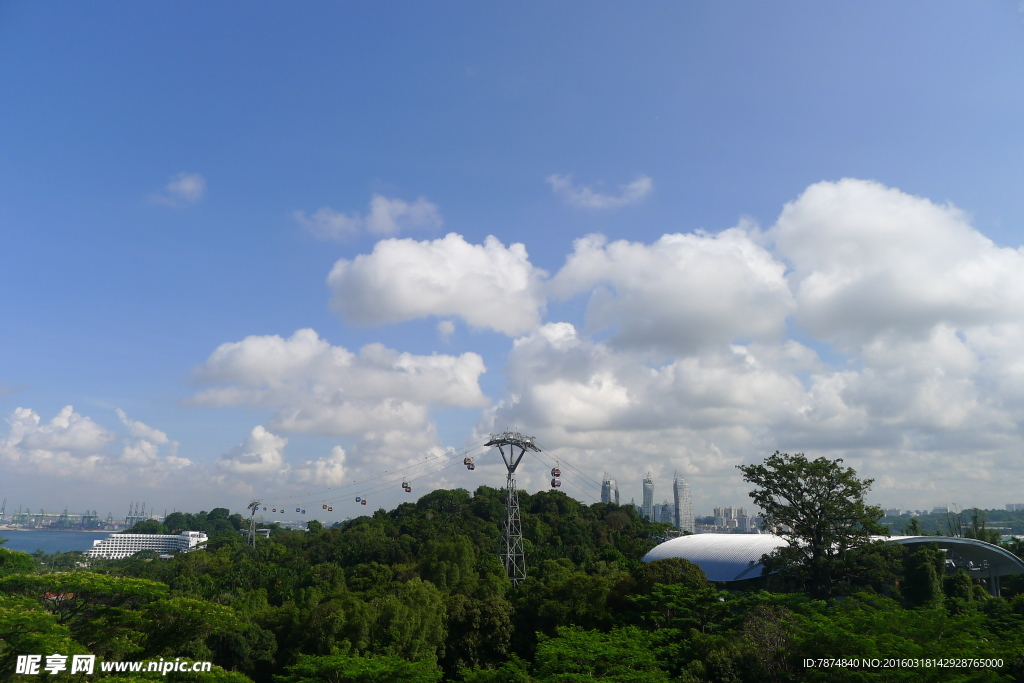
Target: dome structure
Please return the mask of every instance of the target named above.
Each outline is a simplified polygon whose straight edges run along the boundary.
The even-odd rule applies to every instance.
[[[655,547],[644,556],[643,562],[672,558],[685,559],[699,566],[711,582],[733,582],[757,578],[762,575],[761,557],[788,543],[784,538],[770,534],[697,534],[673,538]],[[913,536],[875,537],[875,539],[905,546],[935,545],[946,551],[948,570],[964,569],[973,578],[986,580],[993,594],[998,596],[1000,576],[1024,574],[1024,561],[1003,548],[980,540],[957,537]]]
[[[778,547],[786,545],[786,541],[780,537],[769,534],[698,534],[682,536],[669,540],[655,547],[643,557],[644,562],[673,558],[681,558],[697,564],[704,572],[708,580],[715,582],[729,582],[761,577],[762,566],[760,560],[763,555],[770,553]]]

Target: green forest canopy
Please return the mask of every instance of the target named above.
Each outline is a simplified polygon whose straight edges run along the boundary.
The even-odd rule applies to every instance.
[[[927,550],[889,558],[889,564],[836,587],[837,598],[816,601],[774,578],[756,580],[742,591],[709,584],[696,566],[678,558],[644,565],[640,558],[664,537],[668,527],[642,520],[631,506],[584,505],[559,492],[521,493],[528,579],[513,588],[497,556],[504,494],[483,486],[475,491],[439,490],[393,509],[307,532],[276,529],[253,550],[237,531],[243,520],[224,509],[166,519],[164,526],[208,531],[209,548],[161,561],[152,552],[82,568],[80,552],[39,558],[0,549],[0,677],[10,677],[17,653],[92,653],[107,659],[189,658],[214,661],[217,670],[200,678],[171,673],[164,680],[288,683],[359,681],[890,681],[1012,681],[1024,677],[1024,598],[1012,595],[1020,587],[1005,581],[1006,598],[991,598],[965,575],[943,576],[940,554]],[[804,657],[990,657],[1004,661],[1001,668],[874,670],[804,668]],[[45,597],[57,593],[70,597],[57,601]]]

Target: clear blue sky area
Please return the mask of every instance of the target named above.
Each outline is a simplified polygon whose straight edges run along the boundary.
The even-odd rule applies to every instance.
[[[109,473],[62,468],[59,456],[119,458],[130,431],[114,410],[166,434],[200,480],[239,475],[210,489],[171,493],[162,478],[137,495],[155,507],[212,507],[220,489],[233,509],[267,484],[217,463],[284,404],[214,406],[186,403],[201,389],[196,374],[218,346],[254,335],[290,336],[303,327],[354,353],[370,342],[416,355],[477,353],[488,370],[477,378],[486,400],[428,404],[437,447],[458,447],[514,394],[506,370],[516,337],[446,308],[379,324],[331,311],[327,276],[337,261],[370,254],[381,239],[436,240],[453,231],[475,246],[492,234],[505,246],[524,243],[531,264],[553,276],[588,233],[651,246],[664,234],[719,233],[748,219],[765,231],[813,184],[857,178],[965,212],[964,223],[1000,247],[1019,247],[1024,216],[1021,165],[1024,158],[1024,14],[1016,1],[863,3],[482,3],[4,2],[0,19],[0,414],[29,408],[46,424],[66,405],[110,432],[89,449],[0,429],[6,461],[26,505],[104,507],[84,491],[123,491]],[[656,468],[666,495],[672,471],[687,471],[700,512],[714,504],[745,504],[744,488],[730,468],[771,447],[763,435],[784,431],[787,418],[774,415],[711,428],[686,422],[685,452],[678,460],[655,443],[676,438],[674,422],[654,428],[585,421],[550,442],[584,461],[610,429],[623,493],[639,496],[641,470]],[[874,462],[938,463],[936,441],[966,439],[994,473],[1017,442],[1019,403],[979,373],[971,376],[974,405],[1000,403],[1001,437],[986,445],[956,429],[934,433],[909,418],[899,437],[876,449],[840,426],[819,442],[824,454],[853,453],[867,473],[879,476],[878,500],[893,505],[944,505],[955,495],[954,484],[911,490],[881,480],[904,471]],[[364,228],[341,240],[320,240],[302,220],[326,206],[341,215],[364,216],[373,196],[432,204],[440,218],[387,235]],[[344,446],[351,480],[370,475],[375,465],[357,444],[365,433],[267,426],[289,440],[283,456],[294,468]],[[814,350],[823,366],[791,370],[810,393],[814,375],[861,367],[875,357],[789,312],[786,337]],[[629,322],[587,326],[585,313],[592,290],[546,299],[542,323],[571,322],[597,345]],[[588,209],[549,179],[570,175],[572,187],[623,200]],[[651,368],[697,356],[669,350],[634,362]],[[978,481],[962,499],[985,503],[986,482]],[[169,187],[184,176],[203,179],[201,190]],[[651,185],[630,200],[625,187],[641,177]],[[768,248],[789,271],[800,271],[793,256]],[[748,343],[753,335],[741,331],[721,343]],[[453,320],[454,332],[438,335],[438,320]],[[731,428],[748,430],[749,439],[722,436]],[[373,399],[415,400],[397,392]],[[605,468],[594,460],[588,471],[597,478]],[[1018,324],[1014,314],[991,325]]]

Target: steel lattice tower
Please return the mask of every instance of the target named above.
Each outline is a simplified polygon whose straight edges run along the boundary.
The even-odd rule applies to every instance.
[[[534,437],[523,436],[516,432],[507,431],[501,434],[491,434],[489,441],[484,445],[498,447],[507,469],[506,494],[506,519],[503,527],[501,556],[508,576],[514,585],[526,578],[526,570],[519,502],[514,473],[527,449],[536,452],[542,451],[534,442]],[[517,447],[521,450],[517,457],[514,451]],[[510,449],[507,457],[504,451],[506,446]]]
[[[256,523],[255,516],[261,502],[253,499],[247,507],[251,513],[249,523],[249,534],[248,543],[254,547],[256,544]]]

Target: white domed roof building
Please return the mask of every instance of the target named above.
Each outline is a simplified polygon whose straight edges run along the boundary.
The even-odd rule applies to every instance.
[[[669,540],[655,547],[643,557],[644,562],[673,558],[684,558],[700,567],[711,582],[728,583],[758,578],[762,575],[761,557],[788,543],[784,538],[770,534],[710,534],[685,535]],[[1003,548],[980,540],[955,537],[916,536],[876,537],[887,542],[908,546],[935,544],[947,553],[947,566],[950,570],[963,569],[974,578],[987,580],[991,591],[996,596],[999,592],[999,577],[1024,573],[1024,561]]]

